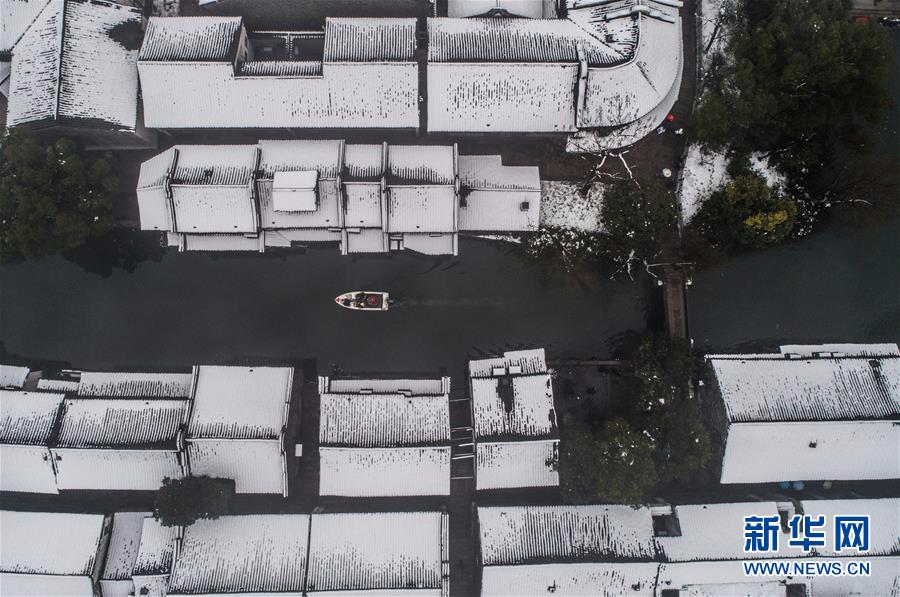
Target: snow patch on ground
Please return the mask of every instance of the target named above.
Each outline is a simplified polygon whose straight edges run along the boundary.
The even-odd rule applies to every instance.
[[[770,164],[769,158],[759,152],[755,152],[750,155],[750,164],[752,169],[764,179],[770,188],[777,187],[783,187],[785,182],[785,178],[783,174],[777,170],[774,166]]]
[[[585,195],[580,192],[580,184],[571,182],[553,181],[541,181],[541,192],[540,225],[544,227],[553,227],[575,229],[591,232],[598,232],[602,230],[600,214],[603,192],[603,185],[593,184]]]
[[[728,159],[724,153],[713,153],[705,151],[697,144],[692,144],[688,149],[683,170],[679,198],[683,222],[687,224],[699,211],[702,204],[711,194],[720,189],[726,184],[728,177],[726,170],[728,163]]]

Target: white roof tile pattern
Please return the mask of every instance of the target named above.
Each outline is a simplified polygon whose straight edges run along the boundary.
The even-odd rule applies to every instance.
[[[339,228],[340,220],[339,212],[341,201],[339,190],[336,181],[324,179],[320,179],[318,186],[318,209],[314,212],[281,212],[275,210],[272,196],[273,180],[259,180],[256,184],[259,198],[262,227],[268,230],[275,229],[300,228]]]
[[[657,585],[658,593],[665,589],[681,590],[681,595],[702,596],[739,595],[749,597],[784,597],[786,586],[788,579],[802,585],[805,579],[775,575],[767,576],[764,582],[754,584],[747,582],[755,580],[745,575],[740,561],[705,561],[702,562],[666,563],[660,564]],[[817,593],[810,594],[817,597]]]
[[[469,361],[469,377],[491,377],[494,367],[503,367],[507,369],[511,366],[521,367],[521,374],[528,375],[547,372],[546,358],[544,348],[527,350],[507,351],[502,356]]]
[[[476,489],[483,490],[528,487],[550,487],[559,485],[559,473],[553,469],[551,463],[557,458],[558,440],[540,440],[538,441],[491,442],[477,442],[476,447]]]
[[[696,560],[712,560],[747,559],[744,550],[743,517],[752,515],[763,516],[778,515],[778,510],[775,502],[746,502],[697,505],[673,506],[681,531],[681,536],[655,537],[661,559],[676,562],[684,562]],[[779,540],[780,552],[768,554],[759,554],[759,558],[772,557],[791,557],[795,554],[787,548],[787,535],[782,533]]]
[[[409,512],[405,513],[362,513],[316,514],[311,515],[310,553],[307,591],[346,591],[420,589],[439,589],[441,585],[442,533],[442,514],[435,512]]]
[[[13,444],[45,445],[49,439],[65,396],[59,393],[26,392],[22,391],[0,390],[0,443]]]
[[[451,451],[449,446],[432,446],[428,447],[370,448],[347,448],[319,447],[320,477],[319,494],[325,496],[375,497],[382,496],[429,496],[450,494]]]
[[[202,366],[197,368],[195,393],[188,431],[191,438],[271,439],[279,437],[282,429],[286,423],[287,405],[290,401],[293,381],[293,369],[285,367],[240,367]]]
[[[79,382],[72,380],[58,380],[42,378],[38,380],[37,389],[43,392],[57,392],[78,394]]]
[[[483,569],[481,595],[485,597],[541,597],[551,593],[572,597],[595,597],[599,595],[613,595],[623,597],[654,597],[658,564],[653,562],[627,563],[604,563],[546,564],[523,566],[490,566]]]
[[[447,395],[423,396],[412,396],[376,394],[322,394],[320,400],[320,428],[319,437],[321,445],[365,447],[391,447],[435,444],[449,441],[450,434],[449,421],[449,404]]]
[[[456,234],[448,232],[446,233],[419,234],[413,233],[403,233],[403,248],[412,251],[427,255],[457,255],[457,241]]]
[[[78,388],[79,397],[94,396],[132,398],[190,398],[192,374],[126,373],[83,372],[80,377]]]
[[[240,440],[234,439],[212,440],[189,440],[187,451],[191,474],[231,479],[235,481],[237,493],[267,494],[271,493],[284,495],[287,490],[285,475],[285,457],[280,440]]]
[[[12,49],[48,2],[48,0],[6,0],[0,3],[0,52],[8,52]]]
[[[47,446],[37,445],[22,445],[0,444],[0,490],[5,491],[54,494],[58,493],[56,478],[52,462],[52,456]]]
[[[549,374],[496,378],[473,378],[471,382],[476,438],[501,437],[545,437],[554,434],[556,429],[556,422],[551,381]],[[505,391],[500,388],[504,383],[509,386]],[[504,397],[506,393],[511,400],[508,404]]]
[[[549,561],[576,561],[583,562],[617,560],[655,560],[656,550],[654,543],[652,515],[649,508],[620,505],[592,506],[542,506],[478,507],[478,517],[480,533],[481,558],[485,566],[543,563]]]
[[[456,231],[457,225],[455,214],[456,194],[453,186],[390,186],[388,190],[388,220],[386,230],[391,233],[448,233]]]
[[[797,360],[775,356],[767,358],[709,358],[730,421],[734,422],[847,420],[895,417],[900,415],[900,358],[817,358]]]
[[[895,420],[878,421],[843,421],[764,423],[733,423],[728,430],[721,479],[721,483],[750,483],[787,481],[893,479],[900,478],[900,453],[896,448],[900,443],[900,428]]]
[[[139,58],[142,61],[155,61],[166,62],[182,61],[195,62],[233,60],[237,47],[241,24],[241,17],[212,17],[166,18],[154,17],[149,20]]]
[[[97,553],[105,525],[104,515],[36,512],[20,512],[4,510],[0,512],[0,538],[2,545],[0,552],[0,571],[10,573],[63,575],[90,575],[97,564]]]
[[[779,347],[781,355],[792,354],[799,354],[805,356],[814,356],[830,353],[835,356],[881,357],[886,356],[900,356],[900,348],[897,344],[885,343],[862,344],[854,343],[827,343],[829,344],[806,345],[784,345]]]
[[[500,155],[460,155],[458,159],[459,177],[462,185],[471,189],[486,190],[505,190],[540,191],[541,187],[538,167],[531,166],[504,166]]]
[[[185,528],[182,544],[172,570],[168,594],[218,593],[267,593],[290,592],[302,593],[306,568],[309,515],[245,515],[241,516],[226,516],[213,520],[200,520]]]
[[[383,157],[385,147],[381,144],[347,144],[345,148],[344,161],[347,172],[351,178],[355,178],[376,179],[382,175],[384,170]]]
[[[335,394],[392,394],[396,393],[420,396],[425,395],[439,395],[448,393],[450,388],[450,377],[435,379],[342,379],[320,378],[321,382],[326,384],[326,393]]]
[[[28,367],[20,367],[0,364],[0,388],[18,389],[22,388],[30,371]]]
[[[78,449],[54,448],[50,450],[56,465],[57,473],[57,485],[60,490],[121,490],[154,491],[161,487],[165,478],[181,478],[183,474],[177,453],[174,449],[169,450],[95,449],[76,448]]]
[[[416,47],[416,20],[411,18],[328,18],[326,22],[325,33],[324,62],[368,62],[411,61]]]
[[[113,399],[87,399],[79,398],[66,400],[63,407],[59,432],[56,445],[65,448],[77,448],[156,447],[169,446],[173,448],[178,431],[185,420],[189,402],[185,400],[135,400]]]
[[[184,246],[186,251],[258,251],[260,246],[260,240],[257,238],[250,238],[238,235],[220,234],[185,234],[183,237]]]
[[[256,170],[258,149],[256,145],[184,145],[176,147],[178,157],[172,176],[172,185],[215,185],[248,187]]]
[[[347,252],[351,254],[356,253],[387,253],[385,245],[385,235],[381,229],[372,228],[370,229],[361,229],[357,231],[351,230],[346,230],[347,238]]]
[[[851,515],[866,514],[871,517],[868,556],[900,555],[900,498],[882,498],[877,499],[813,500],[802,501],[803,513],[814,517],[824,515],[833,532],[834,516],[839,515]],[[848,555],[846,551],[841,554],[833,551],[834,541],[827,541],[825,547],[813,548],[818,556]]]
[[[138,10],[107,2],[94,2],[51,0],[38,16],[35,23],[20,39],[13,56],[9,111],[9,124],[13,125],[46,119],[82,119],[88,122],[101,121],[114,129],[135,131],[138,111],[137,100],[138,79],[136,66],[137,50],[129,48],[126,39],[140,29],[140,14]]]
[[[49,595],[56,597],[73,596],[81,597],[94,594],[94,588],[90,576],[61,576],[37,574],[26,574],[8,573],[0,571],[0,583],[4,590],[4,594],[19,596],[45,597]]]
[[[391,184],[404,184],[419,183],[425,185],[453,185],[455,181],[454,147],[433,145],[417,146],[389,145],[387,154],[388,160],[388,170]]]
[[[152,517],[143,519],[139,548],[136,555],[132,570],[134,577],[143,576],[167,574],[171,571],[172,558],[175,542],[178,532],[178,527],[166,527]]]
[[[336,179],[340,173],[341,165],[341,151],[343,146],[343,141],[337,140],[261,140],[258,145],[261,153],[259,168],[262,172],[262,178],[272,178],[275,172],[283,171],[288,172],[314,170],[318,172],[320,179]]]
[[[536,231],[539,225],[541,194],[540,190],[532,191],[472,190],[465,194],[465,206],[459,209],[459,231],[464,232],[521,232]]]
[[[192,185],[172,185],[172,191],[176,231],[190,233],[255,233],[258,229],[255,208],[251,199],[250,189],[242,187],[223,187]]]
[[[103,571],[101,578],[107,580],[130,580],[141,541],[141,534],[145,518],[152,514],[148,512],[118,512],[113,515],[113,527]]]

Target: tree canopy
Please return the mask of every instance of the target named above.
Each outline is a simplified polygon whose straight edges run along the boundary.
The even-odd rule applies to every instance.
[[[875,125],[890,102],[886,84],[891,61],[889,34],[875,23],[863,24],[849,20],[845,3],[840,0],[753,0],[739,3],[736,12],[726,15],[725,26],[729,33],[726,52],[710,58],[697,114],[697,135],[700,142],[714,150],[729,148],[739,152],[761,151],[769,153],[775,164],[791,177],[800,177],[827,163],[839,143],[859,147],[864,123]]]
[[[182,479],[165,479],[162,487],[158,490],[154,506],[154,516],[164,526],[189,526],[199,519],[214,519],[226,513],[235,490],[234,480],[215,478],[204,476],[190,476]]]
[[[17,126],[2,139],[0,166],[0,262],[38,258],[82,245],[88,238],[102,234],[112,227],[113,196],[119,185],[111,158],[83,152],[73,140],[59,139],[50,143],[40,141],[23,128]]]

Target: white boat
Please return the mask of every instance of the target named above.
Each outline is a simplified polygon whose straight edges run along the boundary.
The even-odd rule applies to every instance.
[[[340,306],[351,310],[372,311],[386,311],[389,307],[389,293],[376,291],[353,291],[339,295],[335,298],[335,302]]]

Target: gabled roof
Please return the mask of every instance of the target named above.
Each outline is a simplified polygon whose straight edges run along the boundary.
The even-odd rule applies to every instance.
[[[375,62],[408,61],[413,60],[416,44],[416,20],[411,18],[326,18],[324,57],[324,62]]]
[[[402,145],[388,145],[388,183],[392,185],[455,185],[455,147],[451,145],[406,146]]]
[[[113,526],[103,571],[101,578],[105,580],[131,580],[133,568],[141,543],[141,534],[145,519],[150,516],[151,512],[118,512],[113,515]]]
[[[653,560],[656,556],[651,512],[649,508],[620,505],[598,506],[544,506],[478,507],[478,515],[482,561],[486,566],[558,562],[592,562],[614,560]]]
[[[55,393],[31,392],[0,390],[0,443],[11,444],[46,445],[51,437],[65,394]]]
[[[441,589],[441,578],[443,514],[436,512],[360,513],[316,514],[311,515],[310,551],[307,591],[372,591],[379,590],[384,592],[419,589]]]
[[[510,376],[486,378],[473,378],[471,382],[476,438],[492,438],[510,437],[529,438],[550,437],[556,433],[556,420],[551,379],[548,373],[524,376]]]
[[[28,28],[32,24],[49,0],[8,0],[0,3],[0,53],[10,52]]]
[[[255,439],[278,439],[286,422],[287,406],[290,402],[293,379],[293,369],[286,367],[243,367],[199,366],[196,373],[196,387],[188,430],[190,438]]]
[[[78,384],[78,396],[83,397],[152,398],[190,398],[192,377],[190,373],[180,374],[97,372],[82,372]]]
[[[239,516],[224,516],[214,520],[199,520],[184,530],[184,536],[170,578],[168,594],[217,593],[266,593],[289,592],[302,593],[306,567],[309,530],[309,515],[243,515]]]
[[[189,440],[186,450],[192,474],[231,479],[235,480],[235,489],[237,493],[246,493],[261,494],[267,493],[284,494],[287,490],[286,472],[284,468],[285,460],[281,442],[274,439],[267,441],[256,439],[204,439]]]
[[[554,487],[559,485],[559,474],[552,464],[558,460],[558,440],[544,439],[521,441],[477,441],[476,446],[476,490],[487,490],[530,487]]]
[[[178,532],[178,527],[166,527],[153,517],[148,517],[143,519],[139,546],[132,569],[132,576],[149,576],[163,574],[168,574],[171,570],[172,558],[175,542]]]
[[[447,446],[372,448],[349,448],[320,446],[319,451],[319,461],[320,473],[319,494],[325,496],[375,497],[386,496],[433,496],[450,494],[451,448]]]
[[[30,371],[28,367],[20,367],[0,364],[0,388],[10,388],[19,389],[23,387]]]
[[[791,359],[778,355],[747,355],[745,359],[736,354],[722,358],[714,356],[708,357],[729,419],[732,423],[794,421],[827,421],[894,418],[900,416],[900,358],[895,356],[875,357],[822,357]]]
[[[111,2],[76,0],[51,0],[17,44],[13,55],[9,105],[9,125],[40,121],[65,119],[93,126],[101,122],[103,127],[134,132],[137,122],[138,108],[137,103],[138,81],[136,62],[141,19],[139,10]]]
[[[3,510],[0,514],[0,529],[2,533],[2,549],[0,553],[0,571],[7,573],[89,576],[97,563],[96,557],[105,525],[104,515],[66,513],[22,512]]]
[[[189,404],[187,400],[162,400],[88,399],[66,399],[63,409],[60,428],[56,446],[62,448],[142,448],[165,447],[173,448],[179,429],[185,420]]]
[[[447,395],[409,397],[398,394],[323,394],[320,398],[320,445],[366,447],[391,447],[441,444],[449,441],[450,434],[449,419],[449,403]]]
[[[316,171],[320,179],[336,179],[340,173],[341,167],[341,153],[344,146],[343,141],[337,140],[261,140],[258,145],[260,149],[260,160],[259,169],[261,173],[260,178],[272,178],[276,172]]]
[[[139,60],[162,62],[198,62],[235,60],[242,23],[241,17],[185,17],[177,18],[151,17],[149,22],[140,51]]]

